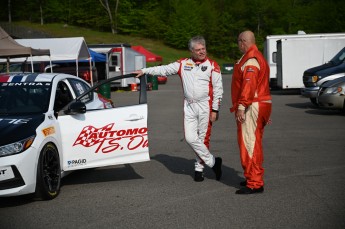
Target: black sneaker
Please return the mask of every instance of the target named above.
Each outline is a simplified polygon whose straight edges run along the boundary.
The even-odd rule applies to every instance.
[[[204,179],[203,172],[195,171],[194,181],[197,182],[202,182]]]
[[[221,157],[217,157],[216,159],[215,157],[215,163],[213,167],[212,168],[212,169],[214,172],[216,176],[216,180],[220,180],[220,179],[222,175],[222,159]]]
[[[240,181],[240,186],[246,186],[247,185],[247,181],[246,180],[241,182]]]
[[[258,189],[245,187],[243,188],[242,188],[236,191],[235,193],[238,194],[254,194],[263,193],[264,191],[264,187],[256,188]]]

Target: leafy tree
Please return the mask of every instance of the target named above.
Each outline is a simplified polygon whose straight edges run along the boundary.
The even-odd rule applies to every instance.
[[[114,15],[115,21],[114,21],[111,9],[108,0],[99,0],[99,1],[103,7],[106,11],[110,21],[111,29],[111,30],[113,34],[117,33],[117,19],[116,21],[118,11],[119,1],[120,0],[115,0],[114,13]]]
[[[139,33],[145,37],[163,40],[164,36],[164,34],[167,30],[168,28],[169,10],[167,10],[167,8],[162,7],[162,1],[156,0],[153,1],[149,1],[143,6],[143,10],[139,13],[138,17],[140,18],[139,23],[140,24]]]
[[[12,22],[11,9],[11,0],[8,0],[8,5],[7,3],[8,9],[8,22],[11,23]]]
[[[135,35],[162,40],[167,44],[175,48],[186,49],[188,41],[192,36],[203,35],[206,39],[208,52],[218,57],[234,61],[240,55],[237,46],[237,37],[240,32],[247,29],[252,30],[256,35],[258,45],[261,49],[266,36],[277,34],[296,34],[298,30],[303,30],[307,33],[318,33],[341,32],[345,31],[345,24],[341,16],[345,10],[345,5],[342,0],[273,0],[269,1],[265,0],[135,0],[39,0],[7,0],[7,4],[2,4],[3,8],[0,12],[0,21],[10,22],[14,21],[25,20],[36,23],[61,23],[85,27],[114,33]]]
[[[177,48],[182,49],[187,48],[189,39],[194,36],[199,35],[203,35],[205,31],[205,28],[203,28],[201,21],[199,17],[201,8],[197,1],[193,0],[172,0],[171,3],[172,12],[169,18],[169,26],[165,35],[165,39],[164,39],[167,44]]]

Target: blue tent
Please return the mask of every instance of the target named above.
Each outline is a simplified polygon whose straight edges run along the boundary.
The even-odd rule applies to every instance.
[[[92,60],[92,62],[106,62],[106,58],[105,54],[99,53],[96,52],[90,49],[89,48],[89,52],[91,56]]]
[[[89,51],[91,58],[91,62],[104,62],[104,63],[106,62],[106,58],[105,54],[99,53],[96,52],[90,49],[87,50]],[[74,60],[61,60],[57,61],[53,61],[53,63],[71,63],[76,61]],[[86,59],[82,59],[82,60],[77,61],[80,62],[84,62],[82,63],[88,62],[90,61]]]

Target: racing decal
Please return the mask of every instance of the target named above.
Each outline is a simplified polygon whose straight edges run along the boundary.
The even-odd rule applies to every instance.
[[[9,124],[15,124],[13,125],[20,124],[28,123],[31,119],[32,118],[24,119],[8,118],[0,118],[0,122],[5,122]]]
[[[194,65],[193,63],[188,62],[187,61],[183,67],[183,69],[187,71],[191,71],[193,69]]]
[[[80,145],[86,147],[98,146],[95,152],[96,153],[100,152],[105,153],[110,153],[112,152],[126,149],[127,150],[134,150],[140,147],[143,148],[148,148],[147,131],[147,127],[138,128],[122,129],[118,130],[114,129],[115,123],[111,123],[100,128],[96,128],[92,126],[88,126],[84,127],[75,141],[73,147]]]
[[[0,82],[7,82],[10,77],[9,75],[4,75],[0,76]]]
[[[21,82],[21,80],[22,80],[24,76],[22,75],[17,75],[13,77],[12,82]]]
[[[43,131],[42,132],[45,137],[47,137],[49,135],[55,134],[55,128],[53,127],[49,127],[41,130]]]
[[[39,125],[45,120],[45,115],[43,114],[36,114],[38,115],[16,116],[6,116],[6,118],[2,117],[0,119],[0,145],[5,145],[24,139],[34,135],[36,135],[36,130]]]
[[[7,180],[15,177],[11,167],[9,166],[5,167],[1,167],[0,170],[0,181]]]
[[[37,74],[31,74],[27,76],[25,80],[27,82],[32,82],[36,80],[37,77],[38,79],[37,75],[38,76]]]
[[[0,85],[4,87],[9,86],[7,87],[14,86],[28,86],[26,85],[33,86],[49,86],[52,84],[49,82],[4,82]]]
[[[38,78],[38,74],[37,73],[34,73],[30,74],[25,74],[7,75],[1,75],[0,78],[0,82],[34,82]]]
[[[85,159],[75,159],[73,160],[69,160],[67,161],[67,165],[70,169],[70,167],[75,167],[85,165],[87,164],[87,160]]]
[[[184,70],[189,71],[190,71],[194,68],[189,66],[188,66],[184,66]]]
[[[250,66],[247,70],[247,72],[254,72],[254,68],[253,70]]]

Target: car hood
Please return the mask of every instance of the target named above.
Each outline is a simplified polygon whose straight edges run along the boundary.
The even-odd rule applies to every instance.
[[[340,77],[333,80],[328,81],[323,84],[322,87],[330,87],[339,86],[339,84],[345,84],[345,75],[344,77]]]
[[[337,64],[337,65],[332,62],[331,62],[318,66],[308,69],[304,72],[304,76],[311,76],[315,75],[322,76],[326,76],[335,74],[345,72],[345,63]]]
[[[39,125],[44,121],[44,114],[38,114],[38,115],[16,116],[13,115],[9,116],[5,116],[1,115],[0,118],[0,146],[6,145],[29,137],[36,134],[36,130]]]

